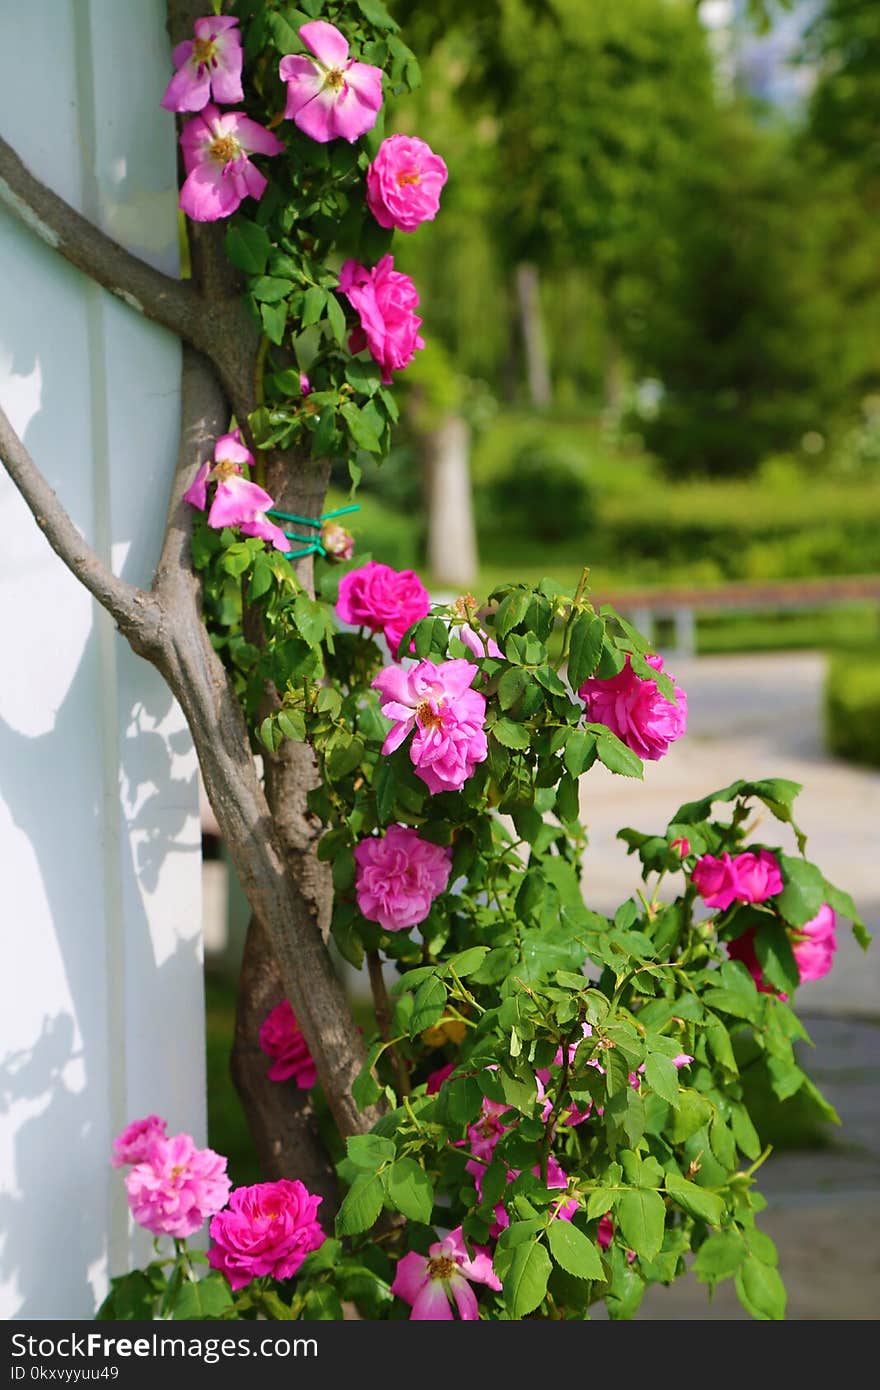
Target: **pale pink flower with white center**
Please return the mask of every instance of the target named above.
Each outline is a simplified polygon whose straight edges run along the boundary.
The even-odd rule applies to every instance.
[[[317,142],[324,143],[340,137],[352,143],[374,126],[382,103],[382,69],[371,65],[357,62],[350,58],[348,41],[335,26],[325,21],[318,20],[301,25],[298,34],[314,57],[287,55],[280,61],[279,74],[288,87],[284,118],[292,119],[298,128]]]
[[[187,176],[180,191],[179,206],[194,221],[207,222],[230,216],[246,196],[260,201],[268,180],[249,160],[251,154],[275,155],[283,151],[283,144],[277,137],[241,112],[221,112],[217,106],[210,104],[185,124],[180,141]]]
[[[231,1184],[226,1172],[227,1159],[208,1148],[198,1150],[191,1136],[183,1133],[167,1138],[155,1138],[147,1156],[130,1170],[125,1179],[129,1206],[135,1221],[153,1234],[185,1238],[193,1234],[209,1218],[221,1210],[227,1201]]]
[[[414,732],[409,754],[416,772],[432,794],[459,790],[473,773],[476,765],[487,757],[488,747],[483,725],[486,706],[485,697],[469,687],[479,669],[465,660],[455,659],[438,664],[426,659],[406,670],[401,667],[388,667],[371,683],[380,693],[382,713],[394,723],[383,744],[382,752],[387,755],[400,746],[410,732]]]
[[[251,519],[238,525],[242,535],[259,538],[267,542],[280,551],[285,552],[289,550],[291,544],[281,528],[274,523],[261,511],[257,511]]]
[[[159,1116],[152,1114],[143,1118],[133,1121],[114,1139],[112,1147],[111,1165],[118,1168],[127,1165],[134,1165],[147,1159],[151,1147],[155,1140],[166,1138],[167,1122]]]
[[[453,1320],[453,1303],[462,1320],[478,1320],[479,1314],[476,1296],[470,1286],[471,1282],[481,1283],[497,1292],[503,1287],[493,1270],[491,1256],[487,1249],[475,1245],[473,1256],[468,1255],[460,1225],[442,1240],[431,1245],[427,1257],[414,1251],[402,1257],[398,1263],[391,1291],[411,1306],[410,1320]]]
[[[369,837],[359,841],[354,850],[356,865],[356,896],[359,909],[367,919],[378,923],[384,930],[395,932],[417,925],[427,917],[435,898],[445,891],[451,870],[451,855],[447,849],[422,839],[415,828],[390,825],[383,837]]]
[[[237,17],[213,16],[195,19],[194,38],[182,42],[175,47],[172,58],[176,70],[160,103],[166,110],[178,112],[201,111],[210,100],[224,104],[242,101],[244,97],[241,81],[242,60],[243,56]]]

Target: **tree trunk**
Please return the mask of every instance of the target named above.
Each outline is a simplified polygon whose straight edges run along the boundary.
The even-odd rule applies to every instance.
[[[552,395],[546,340],[540,302],[540,285],[538,268],[534,264],[520,263],[516,269],[516,283],[522,338],[525,352],[528,388],[531,402],[536,407],[542,408],[551,405]]]
[[[437,428],[426,434],[428,501],[428,567],[436,583],[460,590],[468,589],[476,580],[478,563],[469,459],[471,432],[466,421],[455,415],[448,415]]]

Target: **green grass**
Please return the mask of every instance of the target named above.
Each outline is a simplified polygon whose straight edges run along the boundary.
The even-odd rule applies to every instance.
[[[215,1151],[228,1157],[228,1172],[235,1186],[260,1182],[261,1176],[258,1161],[245,1118],[229,1072],[229,1058],[233,1041],[236,988],[234,982],[222,975],[205,972],[208,1142]]]

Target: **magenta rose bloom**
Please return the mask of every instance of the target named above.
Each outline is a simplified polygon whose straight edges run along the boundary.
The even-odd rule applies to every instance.
[[[778,862],[772,853],[762,849],[756,853],[748,851],[736,856],[734,864],[739,890],[737,895],[742,902],[759,903],[782,891],[783,882]]]
[[[259,1046],[274,1061],[267,1071],[267,1078],[280,1083],[292,1078],[300,1089],[308,1089],[315,1085],[317,1080],[316,1067],[289,1001],[284,999],[270,1011],[259,1030]]]
[[[450,853],[442,847],[422,839],[414,828],[391,825],[383,837],[364,838],[354,849],[356,864],[356,894],[359,909],[365,917],[392,932],[404,930],[425,920],[435,898],[445,891],[451,870]]]
[[[367,204],[380,226],[410,232],[427,220],[433,220],[438,212],[440,194],[449,174],[444,161],[421,139],[403,134],[394,134],[382,142],[375,159],[367,171]]]
[[[427,1078],[426,1083],[426,1095],[430,1095],[438,1093],[442,1085],[451,1075],[455,1068],[455,1062],[450,1062],[445,1065],[431,1072]]]
[[[405,631],[415,622],[427,616],[430,608],[430,596],[416,574],[412,570],[397,571],[386,565],[371,560],[366,565],[346,573],[340,581],[336,611],[341,621],[357,626],[367,626],[371,631],[384,633],[393,659],[397,660],[398,647]]]
[[[380,692],[381,712],[394,723],[384,742],[382,752],[387,755],[400,746],[410,732],[415,733],[410,748],[410,757],[417,775],[425,782],[432,794],[459,790],[473,774],[476,765],[488,756],[488,747],[484,726],[486,704],[484,696],[469,687],[480,668],[462,659],[455,659],[438,664],[425,659],[408,670],[392,666],[380,672],[372,683]]]
[[[773,854],[766,850],[756,852],[747,851],[732,858],[726,851],[720,858],[707,854],[698,859],[693,870],[693,882],[708,906],[723,910],[733,902],[760,903],[782,890],[783,884],[779,865]]]
[[[349,349],[354,355],[367,348],[374,359],[382,368],[382,381],[391,385],[393,371],[405,368],[412,360],[416,350],[424,347],[424,342],[417,332],[423,320],[414,313],[419,304],[419,297],[412,279],[404,273],[394,270],[393,256],[384,255],[373,269],[369,270],[353,260],[346,261],[340,270],[339,287],[360,317],[360,325],[349,336]]]
[[[168,1138],[154,1138],[146,1157],[129,1171],[125,1179],[129,1206],[136,1223],[158,1236],[188,1237],[225,1205],[232,1184],[226,1173],[227,1159],[207,1148],[198,1150],[191,1136],[182,1133]]]
[[[592,722],[604,724],[642,759],[657,760],[666,754],[671,744],[685,733],[687,717],[687,695],[678,685],[674,686],[677,704],[670,702],[659,690],[655,681],[640,677],[632,671],[630,658],[627,654],[624,667],[616,676],[606,679],[588,678],[579,689],[578,694],[585,703],[588,719]],[[664,667],[661,656],[647,656],[647,663],[660,673]]]
[[[332,24],[319,20],[300,25],[298,35],[314,57],[291,53],[281,59],[278,73],[288,88],[284,117],[292,120],[302,132],[317,142],[324,143],[341,137],[352,143],[374,126],[382,103],[382,69],[355,61],[349,57],[349,45],[343,34]]]
[[[238,1188],[232,1192],[227,1209],[214,1216],[209,1229],[212,1243],[208,1251],[208,1261],[211,1267],[225,1274],[233,1291],[240,1289],[257,1277],[268,1276],[281,1280],[290,1278],[297,1272],[308,1254],[322,1245],[326,1237],[317,1219],[317,1208],[323,1200],[321,1196],[310,1194],[300,1180],[282,1179]]]
[[[797,963],[801,983],[822,978],[830,971],[837,946],[836,935],[836,914],[829,904],[824,903],[814,918],[794,931],[792,944],[794,957]]]
[[[112,1147],[111,1166],[116,1167],[138,1164],[146,1160],[154,1140],[166,1138],[167,1122],[155,1114],[133,1121],[114,1139]]]

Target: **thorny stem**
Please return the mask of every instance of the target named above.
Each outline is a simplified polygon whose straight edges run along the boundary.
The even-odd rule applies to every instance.
[[[377,950],[367,951],[367,964],[377,1026],[389,1053],[396,1078],[398,1091],[401,1096],[408,1096],[411,1089],[409,1074],[405,1061],[392,1040],[391,1031],[392,1010],[385,983],[381,960]]]

